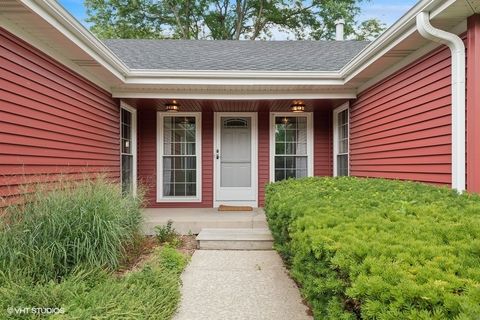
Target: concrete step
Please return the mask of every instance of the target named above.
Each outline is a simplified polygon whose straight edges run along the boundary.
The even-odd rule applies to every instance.
[[[166,225],[169,219],[173,221],[173,226],[177,232],[183,235],[190,234],[199,234],[202,229],[207,228],[268,228],[265,215],[261,208],[254,208],[254,211],[246,212],[218,212],[218,210],[213,208],[194,208],[190,209],[184,208],[150,208],[142,210],[145,218],[143,228],[146,235],[155,235],[155,226],[160,225]]]
[[[272,250],[273,246],[273,238],[268,228],[203,228],[196,238],[198,242],[199,249],[208,250]]]

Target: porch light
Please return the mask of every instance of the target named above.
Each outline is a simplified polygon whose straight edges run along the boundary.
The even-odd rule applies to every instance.
[[[165,104],[165,110],[168,112],[178,112],[179,110],[180,105],[175,101],[177,100],[172,100],[174,101]]]
[[[295,100],[297,101],[293,101],[292,105],[290,107],[290,111],[296,113],[300,113],[305,111],[305,104],[304,102],[300,100]]]

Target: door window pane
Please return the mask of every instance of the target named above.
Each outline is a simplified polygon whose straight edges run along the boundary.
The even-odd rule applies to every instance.
[[[193,197],[197,196],[197,181],[196,164],[197,160],[196,147],[196,117],[172,116],[165,116],[163,120],[163,197]]]
[[[284,117],[280,116],[275,118],[275,138],[274,177],[275,181],[278,181],[291,178],[299,178],[308,176],[307,167],[308,160],[307,149],[307,139],[308,135],[307,128],[307,117],[303,116],[293,117]]]

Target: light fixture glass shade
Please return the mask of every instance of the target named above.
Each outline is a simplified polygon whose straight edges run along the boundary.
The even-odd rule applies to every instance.
[[[305,110],[305,106],[306,106],[304,102],[300,100],[295,100],[297,101],[293,101],[292,105],[290,107],[290,111],[296,113],[304,112]]]
[[[176,101],[176,100],[171,101],[173,102],[169,102],[165,104],[165,110],[168,112],[178,112],[180,107],[180,106]]]

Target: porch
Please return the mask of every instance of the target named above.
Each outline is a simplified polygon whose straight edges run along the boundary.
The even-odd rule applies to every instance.
[[[254,208],[253,211],[225,211],[221,212],[214,208],[146,208],[143,210],[144,224],[144,233],[148,235],[155,235],[155,226],[160,225],[166,225],[169,220],[173,221],[173,226],[177,232],[183,235],[190,234],[198,234],[203,229],[210,228],[241,229],[257,229],[268,228],[265,214],[262,208]]]
[[[167,109],[174,99],[122,99],[122,106],[134,114],[132,134],[132,179],[146,189],[147,208],[165,208],[169,211],[146,211],[156,224],[165,223],[170,218],[178,223],[187,221],[176,228],[187,233],[192,226],[193,232],[212,225],[191,226],[192,216],[204,218],[209,223],[216,223],[217,217],[222,216],[217,227],[228,227],[229,221],[236,225],[251,225],[255,220],[255,213],[243,213],[211,214],[201,210],[192,214],[185,208],[215,208],[221,205],[240,205],[258,208],[264,205],[265,185],[270,182],[291,178],[299,178],[309,176],[331,176],[348,170],[348,99],[339,96],[339,98],[302,100],[293,99],[265,100],[214,100],[190,99],[176,100],[175,110]],[[299,100],[302,105],[301,111],[291,107]]]

